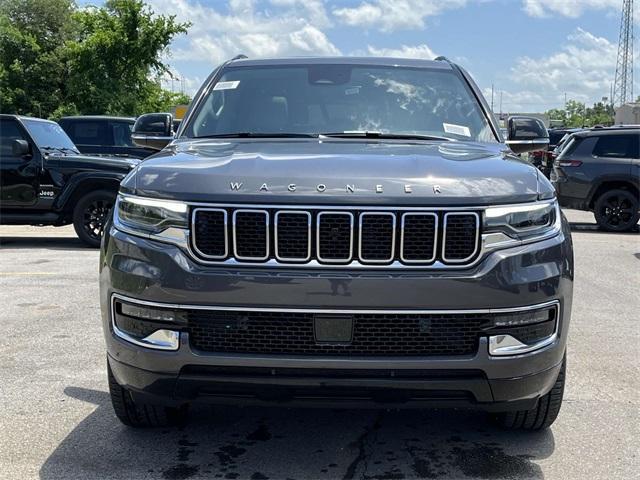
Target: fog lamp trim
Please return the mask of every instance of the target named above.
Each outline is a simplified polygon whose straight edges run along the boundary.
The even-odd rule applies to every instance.
[[[507,334],[499,334],[489,336],[488,349],[490,356],[501,357],[519,355],[532,352],[541,349],[554,343],[558,337],[561,311],[559,302],[555,302],[551,305],[555,307],[556,311],[554,319],[555,323],[554,332],[549,336],[539,341],[532,344],[526,344],[520,341],[511,335]]]
[[[159,329],[144,338],[137,338],[123,331],[117,327],[115,316],[116,304],[117,296],[113,295],[111,301],[111,307],[110,312],[112,329],[114,334],[121,339],[135,345],[151,349],[167,351],[178,351],[180,344],[180,332],[169,329]],[[140,319],[143,321],[146,319]]]

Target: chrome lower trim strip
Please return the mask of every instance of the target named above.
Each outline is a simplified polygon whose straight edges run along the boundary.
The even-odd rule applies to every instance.
[[[112,293],[112,300],[117,299],[145,306],[178,310],[199,310],[232,311],[299,313],[355,314],[477,314],[489,314],[514,313],[540,309],[556,305],[558,306],[557,318],[560,318],[559,300],[554,300],[527,306],[499,308],[464,309],[393,309],[327,308],[290,308],[268,307],[225,306],[215,305],[185,304],[165,303],[138,299],[117,293]]]

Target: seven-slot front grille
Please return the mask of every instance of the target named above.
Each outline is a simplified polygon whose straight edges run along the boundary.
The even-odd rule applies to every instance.
[[[241,263],[258,263],[272,260],[278,263],[302,264],[309,263],[347,265],[352,263],[379,265],[403,264],[428,266],[438,262],[443,264],[460,265],[472,263],[478,256],[480,249],[480,213],[476,211],[440,211],[404,210],[328,209],[312,208],[308,209],[217,207],[198,207],[192,211],[192,245],[194,253],[204,261],[213,262],[234,259]]]

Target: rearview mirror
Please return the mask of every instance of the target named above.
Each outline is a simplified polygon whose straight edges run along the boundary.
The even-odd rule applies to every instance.
[[[171,114],[167,113],[150,113],[139,116],[136,121],[133,128],[131,137],[133,142],[138,146],[146,148],[150,148],[156,150],[161,150],[174,139],[173,118]]]
[[[543,122],[537,118],[521,116],[517,116],[508,118],[508,138],[506,142],[513,152],[517,154],[540,150],[547,150],[549,143],[549,134]]]
[[[30,151],[30,147],[28,142],[24,140],[20,139],[15,139],[12,143],[12,156],[26,159],[31,159]]]

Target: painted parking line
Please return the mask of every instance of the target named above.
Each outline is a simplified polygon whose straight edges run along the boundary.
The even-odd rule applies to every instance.
[[[57,274],[53,272],[0,272],[0,276],[52,276]]]

